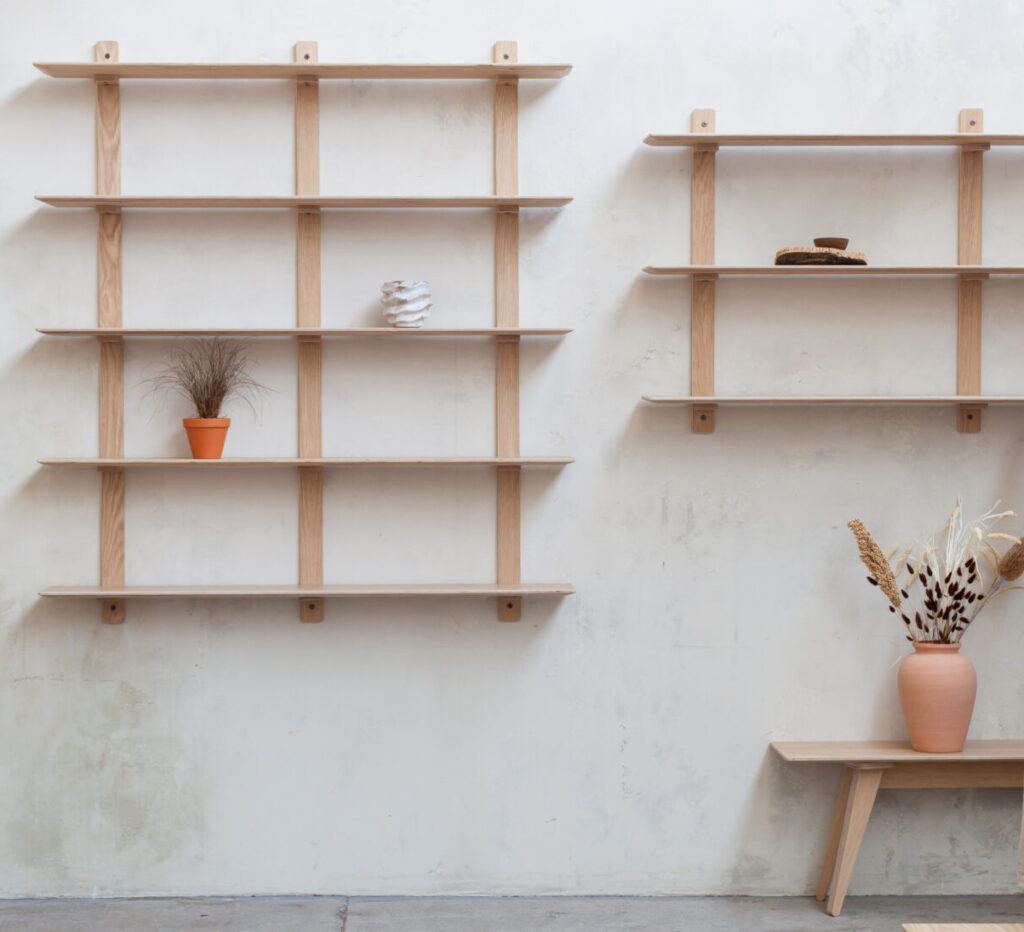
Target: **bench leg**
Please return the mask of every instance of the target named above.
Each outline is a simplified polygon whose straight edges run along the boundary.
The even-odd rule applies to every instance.
[[[826,911],[828,915],[839,916],[859,851],[882,777],[884,768],[858,766],[849,768],[852,772],[847,802]]]
[[[848,767],[844,767],[843,774],[827,844],[825,858],[816,893],[816,898],[819,902],[824,900],[828,891],[834,871],[850,789],[852,770]]]

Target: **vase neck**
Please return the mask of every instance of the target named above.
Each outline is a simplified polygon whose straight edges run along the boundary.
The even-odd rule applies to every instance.
[[[913,643],[914,651],[921,653],[954,653],[960,651],[961,643],[928,642],[918,641]]]

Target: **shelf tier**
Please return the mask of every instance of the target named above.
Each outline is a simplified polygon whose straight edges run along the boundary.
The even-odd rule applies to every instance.
[[[1024,405],[1024,396],[947,395],[933,396],[878,396],[866,395],[854,396],[728,396],[724,395],[702,396],[645,396],[643,400],[653,404],[709,407],[714,405],[742,407],[765,406],[804,406],[827,405],[860,406],[956,406],[963,405],[975,407],[994,406],[1015,406]]]
[[[558,79],[567,76],[573,68],[570,64],[528,64],[508,63],[466,64],[308,63],[189,63],[35,62],[34,66],[48,76],[62,79],[105,78],[156,79],[216,79],[241,80],[315,78],[320,79],[380,79],[425,80],[476,79],[493,80],[524,79]]]
[[[938,266],[874,266],[870,265],[854,266],[839,265],[831,266],[775,266],[740,266],[686,265],[673,267],[647,266],[642,270],[649,275],[685,277],[702,276],[723,276],[772,277],[780,276],[803,277],[853,277],[864,276],[921,277],[944,276],[948,277],[971,276],[979,277],[998,276],[1024,276],[1024,267],[1012,266],[978,266],[960,265]]]
[[[934,134],[743,134],[691,133],[687,134],[650,134],[643,140],[646,145],[657,147],[696,148],[730,147],[850,147],[965,146],[976,149],[992,146],[1024,146],[1024,134],[956,133]]]
[[[196,459],[183,457],[129,458],[43,458],[36,461],[45,466],[87,466],[99,468],[182,467],[193,469],[227,469],[237,467],[457,467],[493,467],[524,466],[553,467],[571,464],[575,458],[566,456],[528,457],[481,457],[239,457],[215,459]]]
[[[53,336],[91,337],[211,337],[218,336],[256,338],[351,337],[355,338],[448,337],[486,337],[519,336],[549,337],[562,336],[573,331],[568,328],[396,328],[389,327],[343,328],[128,328],[37,328],[38,333]]]
[[[67,598],[130,599],[135,598],[325,598],[344,597],[351,598],[374,597],[492,597],[561,596],[573,594],[576,590],[570,583],[517,583],[512,584],[348,584],[314,586],[296,585],[188,585],[107,587],[101,586],[54,586],[43,589],[39,594],[44,597]]]
[[[381,197],[361,196],[187,196],[113,195],[37,195],[36,199],[50,206],[61,208],[110,208],[183,209],[277,209],[300,208],[349,209],[451,209],[548,208],[565,206],[572,201],[572,197],[490,195],[484,196],[388,196]]]

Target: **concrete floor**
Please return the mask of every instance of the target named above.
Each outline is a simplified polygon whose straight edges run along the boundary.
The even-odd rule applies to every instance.
[[[751,897],[436,897],[430,898],[304,897],[102,900],[0,900],[0,930],[7,932],[193,932],[430,932],[717,932],[883,932],[898,932],[902,922],[1024,922],[1024,897],[1011,896],[933,897],[847,897],[842,917],[828,918],[813,899],[800,897],[759,898]]]

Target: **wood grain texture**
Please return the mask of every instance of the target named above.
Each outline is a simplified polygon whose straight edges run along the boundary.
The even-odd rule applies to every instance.
[[[118,328],[123,324],[122,251],[122,218],[120,209],[105,209],[98,211],[97,222],[97,322],[101,328]]]
[[[323,512],[322,469],[318,467],[304,467],[299,470],[299,584],[308,587],[319,587],[323,585]],[[323,621],[323,599],[308,597],[300,600],[300,621],[314,623]]]
[[[1024,761],[982,760],[958,761],[900,762],[885,770],[881,785],[883,789],[983,788],[1004,787],[1011,788],[1024,788]]]
[[[563,596],[573,594],[575,590],[571,583],[530,583],[508,584],[446,583],[442,584],[397,583],[393,584],[328,584],[321,586],[285,585],[192,585],[140,586],[49,586],[38,593],[41,597],[64,598],[286,598],[316,597],[320,598],[429,597],[484,597]]]
[[[650,134],[643,141],[648,146],[687,148],[712,146],[731,147],[844,147],[975,146],[981,148],[989,146],[1024,146],[1024,134],[978,134],[967,137],[964,133],[926,134],[714,134],[706,135],[692,132],[688,134]]]
[[[495,87],[494,108],[494,188],[496,194],[514,195],[518,193],[518,78],[510,78],[497,82]],[[494,45],[493,54],[495,63],[517,62],[517,42],[499,42]]]
[[[286,209],[306,207],[318,207],[328,209],[489,209],[545,207],[550,208],[565,206],[572,201],[572,197],[508,195],[496,196],[276,196],[263,195],[251,196],[193,195],[171,196],[133,195],[104,196],[78,195],[38,195],[36,199],[51,206],[61,208],[94,208],[113,207],[159,209]]]
[[[96,117],[96,189],[98,194],[118,194],[121,189],[120,164],[120,107],[119,84],[116,78],[105,77],[96,79],[97,96]],[[98,63],[115,63],[118,59],[118,43],[110,41],[95,43],[94,58]]]
[[[982,265],[886,266],[869,265],[865,266],[742,266],[687,265],[683,266],[645,266],[642,271],[649,275],[686,277],[695,276],[804,277],[831,278],[839,277],[890,276],[896,277],[939,276],[949,277],[966,276],[984,278],[995,275],[1014,276],[1024,275],[1024,266],[986,266]]]
[[[870,763],[983,761],[1024,761],[1024,740],[1009,739],[969,740],[962,751],[957,753],[927,753],[913,750],[907,741],[772,741],[770,746],[783,760],[795,762]]]
[[[834,813],[826,846],[826,853],[816,892],[816,898],[819,902],[824,901],[831,883],[839,848],[849,795],[852,773],[852,769],[844,767]]]
[[[520,550],[520,469],[516,467],[500,467],[497,472],[497,580],[500,585],[517,585],[521,579]],[[517,621],[521,619],[521,599],[510,597],[498,600],[498,620],[503,621]]]
[[[99,348],[100,353],[99,374],[99,451],[101,457],[124,457],[123,416],[123,343],[117,338],[101,340]]]
[[[296,320],[298,328],[319,328],[321,323],[321,217],[319,209],[303,209],[297,212],[296,285],[297,315]]]
[[[555,467],[574,463],[573,457],[548,456],[544,457],[494,457],[240,457],[231,457],[216,459],[172,458],[47,458],[36,460],[43,466],[69,466],[147,468],[184,468],[194,470],[219,470],[243,467],[272,467],[291,468],[308,466],[365,468],[418,467],[471,467],[516,466]]]
[[[497,456],[518,456],[520,429],[519,394],[520,342],[518,337],[502,337],[497,340],[495,359],[495,447]],[[495,219],[495,325],[499,327],[517,327],[519,323],[519,214],[517,208],[497,211]],[[521,531],[520,470],[514,467],[498,468],[496,488],[496,570],[498,582],[503,584],[520,582],[520,535]],[[518,87],[514,79],[495,84],[493,151],[495,195],[516,195],[518,191]],[[498,619],[502,621],[521,620],[521,600],[509,597],[498,601]],[[517,43],[500,41],[493,48],[494,61],[513,62],[517,60]]]
[[[694,277],[691,286],[691,393],[695,395],[714,395],[715,291],[714,281]],[[692,153],[691,194],[691,227],[690,240],[691,262],[695,264],[713,264],[715,252],[715,152],[694,149]],[[713,434],[715,427],[715,414],[713,406],[694,407],[691,416],[691,429],[695,434]],[[713,109],[699,109],[691,113],[691,130],[698,135],[714,134],[715,116]]]
[[[882,775],[881,769],[859,767],[852,770],[846,809],[826,909],[827,915],[838,916],[841,911],[860,847],[880,784]]]
[[[643,400],[650,403],[668,405],[689,405],[697,408],[708,405],[734,406],[739,407],[829,405],[850,406],[898,406],[921,405],[947,406],[965,403],[980,406],[994,406],[1001,405],[1016,406],[1024,404],[1024,396],[965,396],[955,395],[933,396],[782,396],[776,395],[754,396],[648,396],[644,395]]]
[[[295,191],[297,195],[319,194],[320,184],[319,91],[318,78],[307,75],[296,77],[295,112]],[[314,42],[297,42],[294,47],[293,55],[296,63],[316,62],[318,58],[318,44]]]
[[[982,261],[983,191],[983,152],[962,148],[960,155],[958,219],[958,263],[965,265],[980,265]],[[957,379],[958,394],[975,395],[981,393],[982,309],[981,281],[960,279],[958,298]],[[958,430],[963,433],[976,433],[980,431],[982,421],[980,408],[964,405],[958,409]],[[960,132],[968,135],[981,133],[983,125],[983,114],[981,109],[965,109],[959,114]]]
[[[101,586],[111,588],[124,587],[125,578],[125,474],[123,469],[103,469],[101,477],[100,529],[100,574]],[[126,613],[123,601],[106,599],[101,605],[101,620],[105,623],[123,623]]]
[[[318,63],[311,65],[300,63],[117,63],[38,62],[33,66],[48,76],[65,79],[97,78],[242,80],[246,79],[285,80],[308,76],[319,79],[352,80],[361,79],[430,80],[458,80],[561,79],[572,71],[571,64],[517,63],[499,62],[483,64],[402,63]]]

